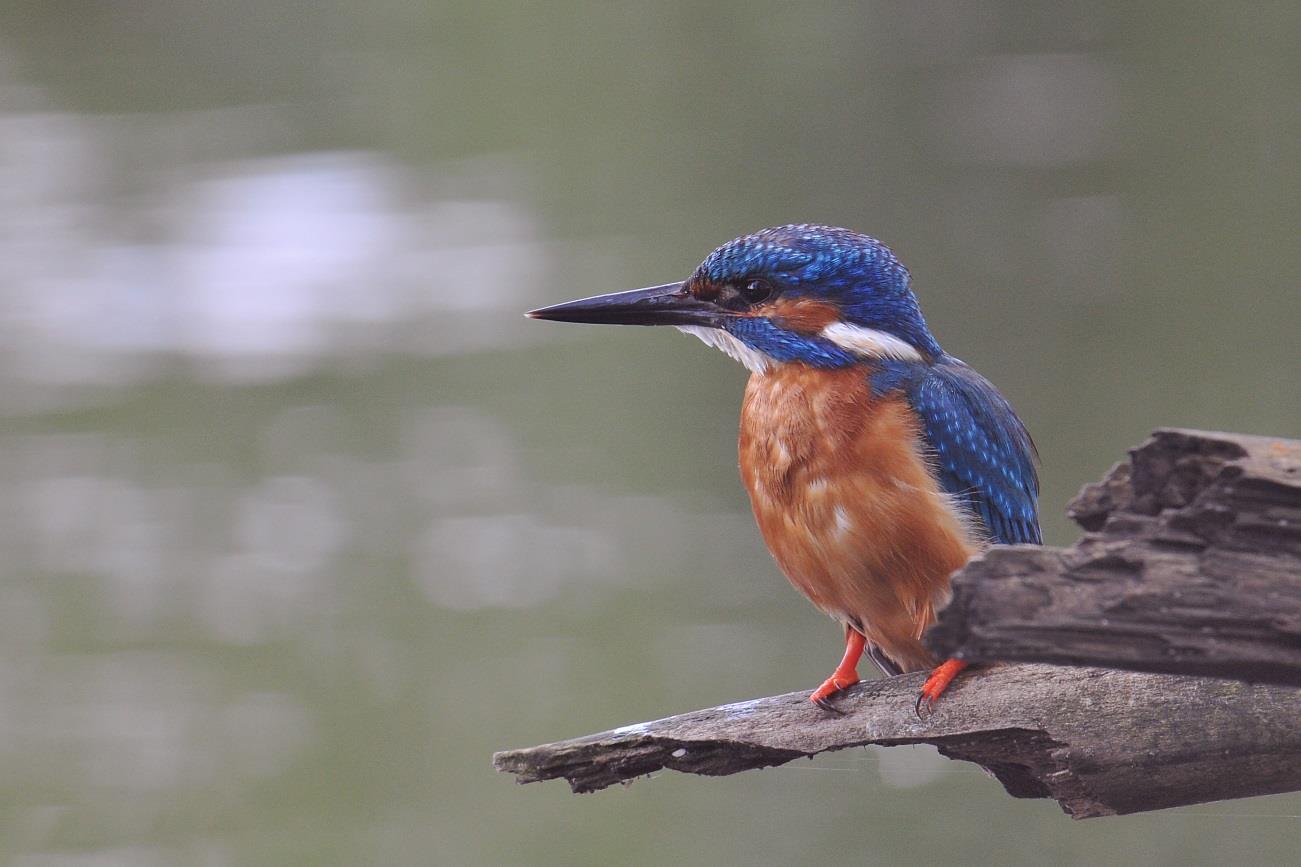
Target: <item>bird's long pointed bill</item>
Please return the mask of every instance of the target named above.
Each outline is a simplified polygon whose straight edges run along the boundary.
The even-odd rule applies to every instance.
[[[601,295],[545,307],[527,313],[528,318],[582,323],[636,325],[681,325],[712,326],[717,324],[720,311],[715,305],[699,300],[685,290],[683,283],[672,283],[647,288]]]

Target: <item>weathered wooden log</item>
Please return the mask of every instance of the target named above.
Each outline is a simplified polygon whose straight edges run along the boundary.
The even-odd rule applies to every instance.
[[[958,679],[929,716],[919,718],[912,707],[924,676],[913,674],[858,684],[835,700],[844,715],[830,714],[810,704],[805,691],[707,709],[532,748],[496,753],[494,767],[516,774],[521,783],[565,777],[575,792],[590,792],[665,768],[715,776],[780,764],[825,751],[864,745],[934,744],[947,757],[975,762],[987,768],[1014,797],[1054,797],[1073,818],[1087,818],[1301,789],[1301,691],[1288,687],[1253,685],[1233,681],[1047,665],[1005,665],[975,671]]]
[[[1056,663],[999,665],[966,673],[946,693],[931,716],[918,719],[912,707],[924,675],[913,674],[857,685],[835,699],[845,716],[829,715],[795,693],[709,709],[534,748],[497,753],[493,764],[526,782],[564,777],[581,793],[668,768],[714,776],[783,763],[820,752],[868,744],[933,743],[945,756],[977,762],[993,773],[1014,797],[1053,797],[1076,818],[1128,813],[1221,799],[1301,790],[1301,624],[1301,441],[1161,429],[1097,485],[1088,486],[1069,508],[1088,533],[1071,548],[998,547],[977,558],[955,577],[955,597],[925,639],[937,654],[981,661]]]
[[[1100,483],[1087,486],[1069,506],[1070,513],[1089,533],[1069,548],[999,547],[974,560],[954,578],[955,596],[925,640],[938,655],[972,660],[1045,662],[1231,678],[1301,686],[1301,441],[1185,430],[1158,430]]]

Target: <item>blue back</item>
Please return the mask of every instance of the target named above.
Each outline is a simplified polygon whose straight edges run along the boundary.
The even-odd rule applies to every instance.
[[[873,392],[879,395],[897,391],[904,395],[919,418],[935,472],[944,490],[959,500],[986,528],[992,541],[1001,544],[1042,543],[1037,511],[1038,481],[1035,464],[1036,454],[1030,435],[1006,399],[985,378],[956,358],[945,355],[931,366],[916,362],[882,362],[873,377]]]

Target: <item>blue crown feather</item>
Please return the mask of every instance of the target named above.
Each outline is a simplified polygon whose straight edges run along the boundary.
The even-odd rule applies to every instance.
[[[736,239],[716,249],[701,264],[693,277],[719,283],[740,283],[759,275],[774,282],[782,293],[791,297],[814,297],[836,304],[844,321],[897,336],[929,358],[938,356],[943,352],[928,329],[910,285],[910,274],[885,244],[872,237],[837,227],[797,224],[765,229]],[[814,341],[805,341],[809,350],[800,360],[819,366],[839,366],[846,363]],[[728,328],[731,333],[760,351],[769,352],[775,341],[764,331]],[[795,341],[787,341],[786,351],[792,351]]]

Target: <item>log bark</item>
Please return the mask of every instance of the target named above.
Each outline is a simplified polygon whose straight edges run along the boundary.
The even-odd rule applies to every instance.
[[[1090,532],[1069,548],[1021,546],[993,548],[954,576],[954,597],[924,640],[939,655],[978,661],[1027,661],[1197,675],[1301,686],[1301,441],[1168,429],[1158,431],[1097,484],[1087,486],[1068,508],[1072,517]]]
[[[537,747],[496,753],[493,765],[525,782],[565,778],[575,792],[589,792],[665,769],[718,776],[780,764],[826,751],[865,745],[933,744],[947,757],[975,762],[988,769],[1014,797],[1052,797],[1074,818],[1088,818],[1301,789],[1301,691],[1288,687],[1251,685],[1236,681],[1040,665],[1007,665],[977,670],[958,679],[927,718],[919,718],[912,707],[924,675],[912,674],[858,684],[835,700],[845,715],[832,715],[810,704],[806,691],[716,707]]]
[[[795,693],[708,709],[533,748],[497,753],[493,764],[524,782],[565,777],[576,792],[592,791],[665,768],[718,776],[863,744],[933,744],[946,756],[982,764],[1016,797],[1053,797],[1075,818],[1129,813],[1222,799],[1301,790],[1301,556],[1301,441],[1168,429],[1161,430],[1071,503],[1069,512],[1089,532],[1072,547],[999,546],[972,561],[954,577],[955,596],[925,639],[937,655],[1004,664],[976,669],[958,679],[927,718],[916,717],[912,705],[925,675],[911,674],[857,685],[835,699],[846,715],[829,715]]]

